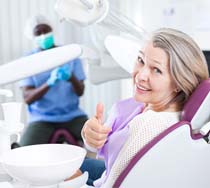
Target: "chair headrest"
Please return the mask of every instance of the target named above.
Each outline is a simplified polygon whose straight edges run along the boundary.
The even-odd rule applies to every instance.
[[[210,120],[210,79],[206,79],[208,80],[203,81],[196,89],[190,97],[189,99],[184,106],[182,114],[182,118],[180,118],[184,121],[187,121],[191,123],[192,130],[198,130],[206,123]]]

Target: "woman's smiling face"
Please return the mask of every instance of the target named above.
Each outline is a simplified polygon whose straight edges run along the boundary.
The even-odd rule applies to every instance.
[[[165,109],[167,105],[176,95],[176,88],[175,84],[172,79],[170,72],[169,65],[169,60],[168,56],[165,51],[160,48],[154,48],[152,42],[149,42],[142,51],[140,51],[135,65],[133,74],[134,86],[134,98],[138,101],[140,101],[144,103],[152,109],[156,111],[160,111]]]

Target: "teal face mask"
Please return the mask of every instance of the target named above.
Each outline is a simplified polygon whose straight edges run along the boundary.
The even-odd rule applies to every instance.
[[[54,38],[52,33],[47,33],[49,34],[42,35],[35,38],[37,44],[40,48],[45,50],[50,48],[53,47],[54,43]]]

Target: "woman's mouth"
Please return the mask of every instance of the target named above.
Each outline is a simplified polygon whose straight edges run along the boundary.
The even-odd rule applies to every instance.
[[[152,90],[147,88],[147,87],[139,85],[136,85],[136,87],[138,90],[145,91],[150,91]]]

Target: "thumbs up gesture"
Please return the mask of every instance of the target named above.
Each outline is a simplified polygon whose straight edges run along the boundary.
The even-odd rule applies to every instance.
[[[86,142],[88,145],[97,149],[99,149],[103,146],[107,139],[107,137],[109,133],[111,130],[111,128],[103,125],[103,118],[104,108],[103,104],[99,103],[96,108],[96,113],[95,117],[90,118],[85,124],[83,129],[82,132],[86,141]]]

